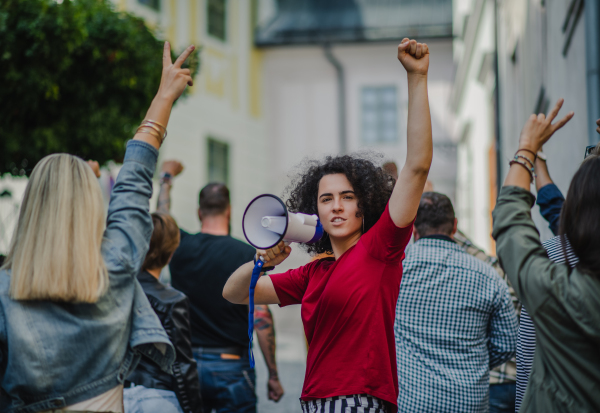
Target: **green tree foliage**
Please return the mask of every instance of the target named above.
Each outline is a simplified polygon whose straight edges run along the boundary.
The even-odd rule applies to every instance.
[[[161,76],[163,43],[157,40],[141,19],[126,13],[115,12],[109,0],[66,0],[60,4],[53,0],[0,0],[0,175],[7,172],[16,175],[28,174],[40,159],[50,153],[64,152],[99,161],[118,160],[123,156],[125,143],[139,124],[158,88]],[[198,71],[198,55],[194,53],[191,65],[193,74]]]

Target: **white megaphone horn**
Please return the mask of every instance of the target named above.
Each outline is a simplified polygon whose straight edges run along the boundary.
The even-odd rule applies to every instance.
[[[323,234],[323,227],[317,215],[311,215],[289,212],[281,199],[271,194],[264,194],[255,198],[250,202],[245,211],[242,224],[244,234],[248,242],[257,249],[265,250],[273,247],[282,241],[288,242],[311,243],[319,241]]]

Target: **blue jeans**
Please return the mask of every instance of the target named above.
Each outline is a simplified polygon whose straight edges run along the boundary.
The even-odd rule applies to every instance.
[[[204,411],[209,413],[215,408],[217,413],[256,413],[256,406],[257,400],[255,392],[256,379],[255,370],[250,367],[248,358],[242,358],[238,360],[224,360],[217,354],[206,354],[194,348],[193,354],[196,361],[200,380],[202,398],[204,403]]]
[[[489,396],[490,404],[490,413],[514,413],[515,411],[516,383],[507,383],[505,384],[496,384],[490,385],[490,392]]]
[[[175,393],[171,391],[165,390],[147,388],[143,386],[137,386],[129,388],[125,388],[123,394],[124,409],[125,413],[184,413],[180,406]]]

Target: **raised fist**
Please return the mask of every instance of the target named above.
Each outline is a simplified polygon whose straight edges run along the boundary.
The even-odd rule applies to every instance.
[[[398,60],[401,62],[408,74],[416,74],[427,75],[429,63],[429,50],[427,44],[423,43],[417,43],[417,41],[404,38],[398,48]]]
[[[173,177],[174,177],[178,175],[182,172],[184,168],[181,162],[180,162],[176,160],[170,160],[163,162],[161,166],[161,171],[164,172],[168,173]]]

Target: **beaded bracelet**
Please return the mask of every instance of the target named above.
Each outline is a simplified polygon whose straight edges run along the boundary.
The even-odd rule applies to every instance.
[[[514,164],[518,164],[525,168],[527,170],[530,175],[530,183],[532,183],[534,179],[535,175],[536,176],[534,171],[533,168],[529,168],[526,164],[525,162],[518,160],[511,160],[509,163],[510,167],[511,166]]]
[[[534,168],[534,161],[533,161],[527,157],[523,155],[520,155],[516,154],[514,158],[514,160],[519,160],[517,159],[521,158],[528,162],[530,166],[530,168]]]
[[[520,151],[525,151],[531,153],[533,156],[534,154],[534,162],[537,157],[537,154],[534,152],[528,149],[522,148],[520,149],[519,149],[515,152],[518,153]]]

